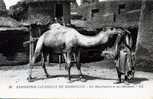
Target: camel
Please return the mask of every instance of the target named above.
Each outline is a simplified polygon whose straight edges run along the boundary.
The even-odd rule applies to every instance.
[[[109,37],[110,37],[115,34],[121,34],[123,31],[121,29],[115,28],[106,28],[106,30],[101,31],[101,32],[94,36],[88,36],[80,34],[78,31],[73,28],[68,27],[60,25],[59,23],[55,23],[51,25],[50,24],[50,29],[41,35],[37,42],[34,54],[31,61],[29,67],[30,65],[29,72],[28,81],[30,81],[32,77],[32,68],[34,67],[31,65],[35,63],[37,58],[40,54],[41,53],[43,53],[43,57],[44,57],[47,52],[50,51],[50,52],[59,51],[63,53],[66,64],[66,66],[68,70],[68,80],[71,81],[70,71],[72,66],[72,58],[71,60],[72,54],[76,53],[75,54],[76,60],[76,66],[78,70],[80,77],[80,79],[83,78],[83,75],[81,71],[80,57],[80,53],[79,49],[81,46],[86,47],[90,47],[99,45],[104,44],[108,41]],[[42,66],[45,73],[48,78],[49,76],[49,75],[46,69],[45,63],[43,58],[43,60],[43,66]]]

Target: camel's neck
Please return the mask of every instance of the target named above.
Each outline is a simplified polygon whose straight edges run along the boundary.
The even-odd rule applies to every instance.
[[[93,46],[106,43],[108,39],[109,35],[107,33],[103,32],[99,33],[98,35],[94,36],[87,36],[80,34],[78,36],[78,41],[79,45],[87,47]]]

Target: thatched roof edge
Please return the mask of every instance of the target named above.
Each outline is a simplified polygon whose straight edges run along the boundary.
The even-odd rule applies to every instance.
[[[10,17],[0,17],[0,27],[20,27],[21,25],[21,23]]]
[[[21,0],[20,3],[26,3],[27,4],[37,2],[75,2],[77,0]]]
[[[28,31],[28,28],[24,27],[11,28],[7,27],[0,27],[0,32],[5,31]]]

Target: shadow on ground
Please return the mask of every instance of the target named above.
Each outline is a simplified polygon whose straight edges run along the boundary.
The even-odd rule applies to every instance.
[[[110,78],[98,77],[94,76],[84,75],[84,77],[86,81],[84,82],[94,80],[117,80],[117,77],[116,79],[112,78]],[[66,75],[53,75],[51,76],[47,77],[49,78],[40,78],[34,77],[32,80],[32,82],[36,81],[49,79],[63,77],[66,79],[68,79],[68,76]],[[137,77],[133,79],[128,82],[132,84],[137,84],[141,83],[145,81],[149,81],[148,80],[147,78],[137,78]],[[72,81],[71,82],[81,81],[79,77],[79,75],[71,75],[71,79]]]
[[[137,78],[137,77],[129,81],[129,83],[136,84],[142,83],[142,82],[150,80],[146,78],[139,78],[141,77]]]

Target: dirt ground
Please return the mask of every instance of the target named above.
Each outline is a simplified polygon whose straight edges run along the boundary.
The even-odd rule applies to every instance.
[[[71,68],[72,79],[73,83],[77,84],[78,83],[92,83],[97,84],[95,83],[108,84],[113,84],[117,79],[117,74],[112,61],[108,60],[106,60],[102,61],[89,63],[83,63],[82,66],[82,71],[88,81],[84,82],[79,81],[78,76],[78,72],[75,66]],[[30,83],[32,84],[36,84],[43,83],[43,82],[52,84],[57,83],[68,83],[67,75],[67,71],[64,69],[64,65],[63,63],[60,71],[59,66],[59,65],[55,63],[52,63],[48,66],[47,67],[48,72],[50,75],[49,79],[45,77],[45,74],[41,66],[34,66],[33,72],[32,76],[34,77],[33,82]],[[0,69],[0,78],[1,83],[23,83],[27,83],[28,85],[27,79],[26,79],[28,75],[28,65],[23,65],[19,66],[1,66]],[[135,75],[135,79],[131,81],[130,80],[130,84],[143,84],[151,82],[153,82],[153,73],[149,72],[137,71],[136,69]],[[108,83],[105,83],[106,82]]]
[[[4,66],[0,67],[0,88],[4,89],[5,90],[13,89],[16,94],[17,89],[31,89],[29,90],[35,89],[35,91],[38,91],[38,89],[42,89],[46,90],[57,89],[64,90],[63,93],[66,90],[75,88],[80,89],[81,87],[80,93],[82,93],[81,90],[87,89],[88,91],[88,88],[94,90],[99,90],[106,89],[103,92],[107,91],[107,89],[112,88],[131,88],[132,90],[129,92],[132,94],[136,93],[141,95],[144,94],[152,95],[150,90],[147,89],[150,88],[148,89],[153,89],[153,73],[149,72],[137,71],[136,69],[135,75],[135,79],[131,81],[128,85],[123,83],[119,84],[114,84],[115,81],[116,83],[117,78],[117,74],[113,64],[114,63],[109,60],[105,60],[105,61],[94,62],[88,63],[83,63],[82,66],[82,71],[88,81],[84,82],[79,81],[77,74],[78,74],[76,67],[74,66],[71,71],[72,75],[72,83],[69,83],[67,77],[67,72],[64,68],[64,64],[62,64],[62,67],[60,71],[58,64],[54,63],[53,63],[46,67],[50,76],[49,78],[46,78],[42,68],[40,67],[42,66],[36,66],[34,67],[32,76],[34,77],[33,82],[28,82],[27,79],[28,69],[28,65],[14,66]],[[135,92],[133,89],[138,89],[139,92],[142,89],[146,89],[148,90],[141,93],[143,94]],[[71,95],[67,93],[63,95]],[[98,91],[97,93],[94,94],[98,94]],[[91,94],[87,95],[90,96]],[[79,92],[78,95],[80,95]],[[14,92],[9,92],[12,93]]]

